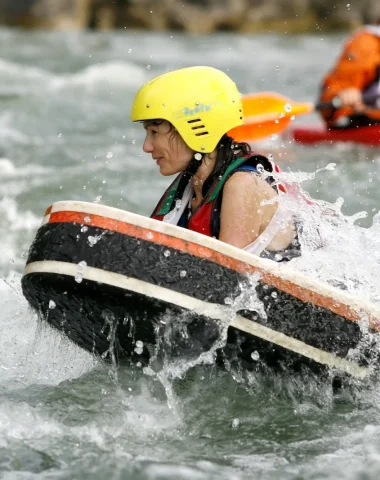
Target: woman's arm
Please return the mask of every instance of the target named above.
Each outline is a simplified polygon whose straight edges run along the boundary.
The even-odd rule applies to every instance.
[[[262,205],[263,200],[269,200],[274,198],[277,194],[273,188],[256,174],[245,172],[236,172],[226,183],[223,190],[223,197],[220,216],[221,224],[219,239],[227,243],[240,248],[244,248],[255,240],[264,230],[270,221],[278,206],[277,202]]]

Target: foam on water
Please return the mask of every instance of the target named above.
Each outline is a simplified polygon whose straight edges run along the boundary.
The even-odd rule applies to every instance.
[[[4,274],[8,274],[12,270],[17,269],[21,269],[25,263],[25,259],[20,252],[26,252],[29,247],[29,241],[34,231],[41,225],[41,218],[39,218],[30,211],[27,210],[21,213],[17,204],[14,198],[3,196],[0,200],[0,229],[7,234],[2,236],[1,245],[0,267]],[[3,194],[0,187],[0,192]]]
[[[279,182],[284,181],[295,193],[291,195],[282,197],[287,207],[291,210],[300,226],[299,233],[302,255],[291,262],[292,267],[322,281],[372,302],[378,302],[380,293],[380,280],[378,273],[380,264],[379,247],[379,225],[378,214],[373,219],[373,225],[369,228],[364,228],[354,224],[357,220],[367,217],[368,213],[363,210],[349,216],[342,213],[344,198],[340,197],[333,203],[322,200],[313,199],[301,189],[301,183],[312,178],[324,170],[333,171],[335,167],[331,164],[311,174],[302,173],[281,173],[276,176]]]
[[[27,135],[21,131],[17,124],[17,117],[13,111],[6,110],[0,113],[0,139],[2,143],[1,148],[3,148],[10,144],[14,145],[14,144],[30,146],[28,145],[32,144],[41,143],[41,142]]]
[[[32,175],[42,175],[52,173],[55,171],[51,168],[47,168],[37,164],[30,163],[26,166],[16,167],[15,163],[11,159],[5,158],[0,158],[0,174],[3,178],[12,179],[16,178],[19,179],[25,177],[29,177]],[[0,191],[4,186],[5,185],[0,185]]]
[[[41,68],[33,66],[27,66],[14,62],[8,60],[0,59],[0,91],[10,92],[18,94],[31,93],[35,90],[39,90],[47,87],[50,83],[53,76],[51,73],[46,71]],[[9,87],[10,84],[12,88]]]
[[[0,279],[0,302],[1,308],[0,331],[1,346],[0,371],[0,384],[7,384],[12,383],[16,386],[24,386],[32,384],[57,384],[66,379],[78,377],[98,364],[98,360],[75,345],[62,335],[43,322],[38,321],[36,314],[31,312],[21,291],[20,275],[12,272],[7,279]]]
[[[139,67],[131,63],[114,61],[101,64],[91,65],[82,70],[77,73],[60,78],[55,80],[53,84],[55,88],[69,88],[72,86],[81,86],[91,91],[98,88],[122,88],[135,87],[139,86],[147,80],[146,71]]]
[[[10,94],[18,95],[45,94],[47,90],[52,90],[69,89],[73,87],[82,87],[88,91],[93,91],[97,89],[122,88],[137,87],[147,80],[146,70],[131,63],[119,61],[113,61],[94,65],[90,65],[82,70],[75,73],[62,75],[55,74],[37,67],[28,66],[5,60],[0,59],[0,91],[3,95]],[[12,88],[8,87],[12,84]]]

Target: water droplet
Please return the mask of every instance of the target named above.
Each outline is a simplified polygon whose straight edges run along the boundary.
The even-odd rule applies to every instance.
[[[295,119],[295,115],[291,115],[290,119],[292,120],[290,121],[294,121]]]
[[[278,295],[276,291],[274,291],[271,293],[271,297],[273,298],[277,298]]]
[[[281,68],[277,65],[276,67],[275,65],[275,71],[279,71],[280,69]]]
[[[132,51],[132,49],[130,47],[128,50],[128,53],[131,53]]]
[[[90,246],[91,247],[95,245],[96,245],[96,243],[100,240],[101,236],[88,236],[88,242]]]
[[[93,202],[94,203],[99,203],[102,197],[103,196],[98,195],[100,196],[97,196]]]
[[[233,302],[232,298],[228,297],[225,297],[224,299],[224,303],[227,305],[232,305],[233,303]]]
[[[75,280],[77,283],[81,283],[83,279],[83,274],[79,272],[78,273],[77,272],[75,276]]]
[[[260,356],[258,352],[257,351],[253,351],[251,354],[251,356],[252,360],[257,361],[259,360]]]
[[[136,140],[134,138],[131,143],[134,145],[136,144]]]
[[[285,113],[283,112],[281,112],[279,116],[279,118],[284,118],[285,117]]]
[[[52,300],[50,300],[49,303],[49,309],[54,309],[56,307],[56,303]]]
[[[63,135],[60,133],[59,132],[58,137],[61,137]]]
[[[87,226],[83,226],[81,229],[81,233],[82,232],[84,233],[88,231],[88,227]]]
[[[152,368],[148,366],[148,367],[143,368],[143,373],[148,376],[152,376],[152,377],[156,375],[156,373]]]
[[[272,134],[270,138],[274,141],[278,139],[278,135],[276,134]]]
[[[153,239],[153,235],[150,231],[147,235],[148,240],[149,239]]]
[[[143,353],[143,349],[141,348],[136,347],[134,350],[136,354],[141,355]]]
[[[169,250],[165,250],[164,252],[164,256],[167,257],[171,256],[170,255],[170,251]]]
[[[183,278],[187,275],[187,274],[186,270],[181,270],[180,273],[180,277]]]
[[[274,257],[277,262],[278,260],[278,262],[282,261],[283,257],[281,254],[277,253],[276,253]]]
[[[150,70],[151,66],[152,65],[147,64],[149,65],[146,65],[146,69],[149,70]]]
[[[276,118],[275,123],[278,124],[279,122],[278,118],[277,120]]]
[[[284,110],[289,113],[290,112],[292,111],[292,105],[288,103],[286,105],[285,103]]]
[[[143,348],[144,344],[141,340],[137,340],[136,343],[136,347],[139,348]]]
[[[335,163],[332,163],[328,164],[325,168],[325,170],[331,171],[335,170],[336,166],[336,164]]]
[[[114,155],[113,152],[108,152],[106,156],[107,159],[109,159],[113,158]]]
[[[234,418],[236,419],[233,419],[232,424],[232,428],[237,428],[239,426],[240,422],[238,418]]]
[[[88,223],[92,220],[91,219],[89,216],[85,216],[87,217],[84,217],[84,221],[87,223]]]
[[[106,182],[106,180],[103,180],[102,183],[105,184]]]

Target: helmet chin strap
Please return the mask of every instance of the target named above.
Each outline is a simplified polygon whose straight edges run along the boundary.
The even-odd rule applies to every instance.
[[[202,162],[202,160],[205,154],[203,154],[196,152],[185,170],[184,170],[179,183],[175,197],[175,200],[181,199],[188,184],[191,177],[193,177],[199,168]]]
[[[201,164],[204,156],[206,154],[202,154],[198,152],[196,152],[193,157],[186,169],[185,169],[184,173],[191,177],[195,175]]]

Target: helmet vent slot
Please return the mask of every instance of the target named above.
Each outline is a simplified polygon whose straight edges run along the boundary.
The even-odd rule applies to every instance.
[[[188,120],[188,123],[192,131],[193,129],[195,136],[209,135],[208,134],[210,133],[204,129],[206,128],[205,125],[203,123],[202,119],[198,118],[196,119]]]

